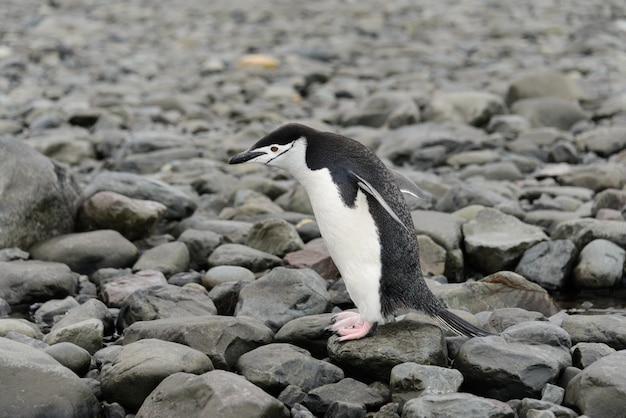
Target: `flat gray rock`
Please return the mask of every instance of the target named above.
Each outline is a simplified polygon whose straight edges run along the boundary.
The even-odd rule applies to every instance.
[[[328,312],[330,308],[330,296],[326,288],[326,283],[324,279],[311,269],[291,269],[279,267],[274,269],[269,273],[243,287],[239,294],[239,299],[235,311],[235,316],[250,316],[261,320],[269,327],[275,331],[291,320],[303,316]]]
[[[342,410],[337,405],[333,405],[339,402],[359,406],[356,411],[376,410],[385,403],[386,399],[380,392],[373,388],[367,386],[366,384],[351,378],[345,378],[337,382],[324,385],[310,390],[303,401],[303,405],[307,407],[310,411],[320,416],[331,416],[335,408]],[[346,411],[351,409],[344,407]]]
[[[165,218],[170,219],[182,219],[192,214],[197,206],[193,198],[182,192],[178,189],[164,182],[153,180],[147,178],[136,174],[121,172],[102,172],[95,177],[89,185],[84,189],[83,194],[85,198],[89,198],[95,194],[102,191],[112,191],[135,199],[155,201],[161,203],[168,209]]]
[[[277,395],[290,384],[299,387],[306,392],[326,384],[337,382],[345,377],[342,369],[328,362],[313,358],[308,351],[290,344],[280,343],[274,343],[259,347],[242,355],[237,362],[237,371],[243,375],[246,379],[263,389],[268,393]]]
[[[176,373],[164,379],[148,397],[137,413],[137,418],[167,418],[175,416],[195,416],[229,418],[249,417],[253,416],[261,418],[289,418],[290,414],[283,404],[241,376],[222,370],[215,370],[199,375],[184,373]]]
[[[122,236],[119,232],[111,230],[100,230],[88,232],[68,234],[55,237],[35,245],[30,251],[33,259],[63,263],[69,266],[73,271],[83,274],[91,274],[101,268],[123,268],[132,265],[138,256],[138,251],[135,245]]]
[[[123,330],[136,321],[149,321],[157,319],[193,316],[205,316],[217,314],[217,309],[205,290],[189,286],[182,287],[170,285],[155,286],[135,291],[126,298],[122,304],[117,319],[117,330]]]
[[[415,363],[407,362],[395,366],[391,371],[390,380],[389,384],[392,396],[392,400],[402,405],[411,399],[428,395],[452,393],[458,392],[463,380],[462,374],[457,370],[444,367],[429,365],[422,365]]]
[[[124,342],[128,344],[146,338],[157,338],[162,340],[180,343],[203,352],[210,358],[216,368],[234,370],[239,357],[245,353],[271,342],[273,338],[273,332],[256,319],[243,317],[239,318],[223,316],[193,316],[195,317],[156,319],[158,320],[136,322],[124,330]]]
[[[508,341],[498,335],[471,339],[462,345],[453,366],[463,374],[465,386],[474,393],[484,396],[505,401],[511,399],[517,399],[537,396],[547,383],[555,383],[561,372],[564,368],[571,365],[571,356],[567,348],[538,344],[530,344]],[[510,358],[516,358],[513,363]]]
[[[490,311],[500,308],[518,307],[526,310],[539,312],[546,316],[551,316],[559,311],[558,307],[545,289],[515,273],[507,271],[503,271],[485,277],[475,282],[470,282],[447,284],[438,284],[428,281],[430,290],[450,308],[465,309],[473,313],[484,311]]]
[[[230,265],[246,267],[254,272],[259,272],[282,264],[282,260],[278,257],[272,254],[239,244],[223,244],[215,249],[208,259],[209,266]]]
[[[154,339],[146,339],[124,345],[112,362],[103,364],[101,374],[102,390],[104,398],[110,401],[118,402],[126,408],[133,411],[138,410],[146,398],[158,385],[163,379],[177,372],[183,372],[197,374],[201,374],[214,369],[211,361],[204,353],[181,344]]]
[[[8,416],[33,417],[50,416],[71,418],[76,416],[87,417],[100,417],[100,405],[92,392],[84,382],[69,369],[63,366],[52,357],[41,350],[4,338],[0,338],[0,379],[3,383],[3,389],[0,393],[0,410]],[[38,389],[33,391],[34,383]]]
[[[440,394],[428,395],[411,400],[406,403],[402,411],[402,418],[426,418],[435,416],[445,418],[450,418],[463,416],[469,418],[515,418],[515,413],[508,404],[496,400],[484,398],[467,393],[452,393],[450,394]]]
[[[379,380],[384,382],[388,381],[393,367],[399,364],[409,362],[443,366],[447,366],[447,349],[442,329],[432,324],[407,320],[403,320],[379,326],[375,335],[363,339],[341,342],[340,343],[335,335],[328,340],[328,356],[348,373],[355,376],[365,376],[370,379]]]
[[[26,304],[45,301],[51,298],[60,298],[76,294],[78,285],[78,274],[72,272],[67,265],[55,262],[37,261],[30,260],[26,261],[0,262],[0,297],[11,305]]]
[[[588,342],[603,343],[617,350],[621,350],[626,349],[626,317],[619,315],[571,315],[564,319],[561,325],[570,335],[574,345],[580,342]]]

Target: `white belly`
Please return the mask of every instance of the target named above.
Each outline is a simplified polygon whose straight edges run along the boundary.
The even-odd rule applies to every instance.
[[[358,191],[355,208],[349,208],[344,205],[327,169],[308,172],[305,181],[300,180],[309,196],[319,228],[328,250],[344,280],[347,289],[360,314],[367,320],[373,322],[382,322],[380,299],[379,291],[381,270],[380,255],[380,247],[377,228],[369,212],[366,196],[362,191]]]

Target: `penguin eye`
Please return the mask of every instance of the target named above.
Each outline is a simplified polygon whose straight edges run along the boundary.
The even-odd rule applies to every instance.
[[[277,152],[279,148],[277,146],[273,146],[269,149],[273,152]]]

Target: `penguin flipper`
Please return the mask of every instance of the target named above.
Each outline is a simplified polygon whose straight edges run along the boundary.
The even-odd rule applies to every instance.
[[[435,318],[448,328],[460,335],[471,337],[482,337],[496,334],[494,334],[470,323],[446,309],[441,309],[435,316]]]
[[[415,184],[412,180],[402,173],[396,170],[388,168],[389,172],[391,173],[399,187],[402,193],[411,195],[417,198],[426,200],[431,199],[429,195]]]
[[[350,174],[356,178],[358,187],[364,192],[374,197],[385,211],[399,224],[407,231],[410,229],[404,224],[378,191],[366,180],[362,177],[350,170]]]

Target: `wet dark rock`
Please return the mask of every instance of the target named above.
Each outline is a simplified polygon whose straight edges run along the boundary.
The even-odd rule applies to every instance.
[[[271,394],[277,395],[290,384],[301,388],[304,392],[308,392],[323,385],[337,382],[345,377],[343,371],[338,367],[330,363],[313,358],[308,351],[290,344],[280,343],[275,343],[262,346],[243,354],[237,362],[237,370],[247,379]]]
[[[360,416],[356,411],[374,410],[381,406],[386,400],[377,390],[369,387],[365,384],[351,378],[345,378],[337,382],[320,386],[309,391],[302,404],[316,414],[326,416],[334,416],[340,408],[339,402],[354,405],[353,407],[343,406],[347,410],[354,409],[356,414],[352,416]]]
[[[572,364],[569,351],[560,347],[536,344],[530,345],[522,343],[509,341],[497,336],[470,339],[462,346],[454,362],[454,368],[460,371],[464,377],[464,389],[480,395],[501,400],[517,399],[525,397],[537,397],[546,383],[555,383],[562,369]],[[513,364],[510,360],[511,355],[517,360]]]
[[[376,334],[372,337],[353,341],[339,342],[337,336],[331,337],[328,341],[328,353],[331,359],[352,375],[367,379],[388,381],[393,367],[399,364],[409,362],[443,366],[447,365],[447,350],[443,332],[440,327],[430,324],[406,320],[389,323],[383,326],[379,326]]]

